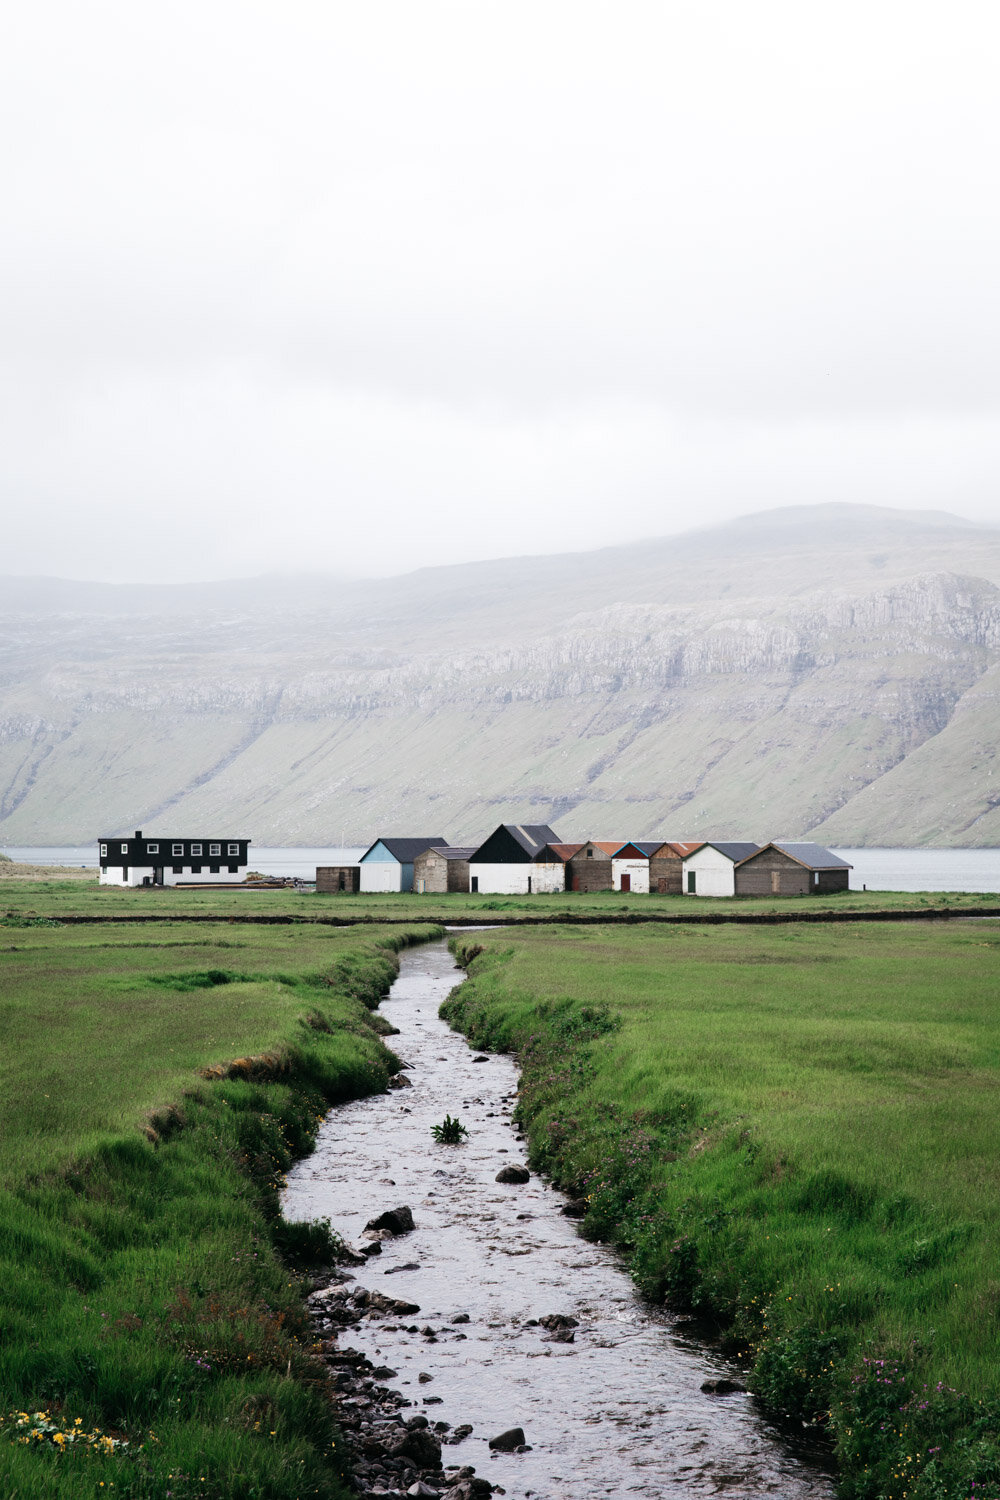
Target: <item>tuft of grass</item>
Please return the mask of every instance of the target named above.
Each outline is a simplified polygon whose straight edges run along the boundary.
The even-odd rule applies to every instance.
[[[439,1144],[455,1145],[463,1143],[467,1138],[469,1133],[467,1127],[458,1119],[446,1114],[444,1121],[432,1125],[430,1129],[434,1140]]]
[[[532,1164],[588,1202],[583,1232],[617,1244],[649,1297],[717,1319],[756,1393],[774,1410],[826,1427],[838,1449],[844,1494],[863,1500],[951,1500],[1000,1487],[1000,1370],[995,1357],[1000,1281],[1000,1165],[995,1150],[995,1107],[1000,1074],[1000,1029],[995,980],[1000,933],[982,922],[825,928],[537,929],[470,936],[470,980],[448,999],[442,1012],[478,1046],[516,1051],[523,1073],[517,1115],[528,1131]],[[461,960],[466,939],[451,943]]]

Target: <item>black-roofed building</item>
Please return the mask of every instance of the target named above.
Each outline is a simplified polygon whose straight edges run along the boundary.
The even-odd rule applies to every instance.
[[[719,841],[703,843],[682,860],[682,889],[684,894],[711,897],[730,897],[736,895],[735,872],[736,866],[756,853],[761,846],[749,841]]]
[[[377,839],[359,859],[361,893],[398,892],[412,892],[414,888],[414,860],[429,848],[447,846],[448,840],[442,835],[427,837],[390,837]]]
[[[469,859],[476,849],[472,846],[446,846],[427,849],[414,859],[414,891],[419,894],[469,893]]]
[[[851,865],[824,847],[812,842],[771,842],[735,865],[735,894],[743,896],[798,896],[848,890]]]
[[[527,825],[501,824],[469,858],[470,891],[482,893],[515,895],[562,892],[566,887],[566,861],[560,858],[544,858],[546,846],[559,844],[559,835],[549,825]]]
[[[250,839],[226,837],[145,837],[140,829],[131,837],[102,837],[99,841],[99,883],[131,887],[212,884],[240,884],[246,879]]]

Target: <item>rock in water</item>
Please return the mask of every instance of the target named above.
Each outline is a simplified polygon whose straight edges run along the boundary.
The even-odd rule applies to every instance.
[[[550,1331],[573,1329],[579,1326],[578,1320],[568,1315],[551,1314],[541,1317],[538,1321],[539,1325]]]
[[[525,1435],[523,1429],[519,1427],[514,1427],[489,1440],[489,1448],[495,1451],[509,1453],[526,1444]]]
[[[365,1229],[374,1231],[387,1230],[394,1235],[400,1235],[411,1231],[415,1228],[411,1210],[408,1206],[403,1205],[385,1211],[365,1224]]]
[[[494,1181],[505,1184],[524,1184],[530,1180],[530,1173],[526,1168],[511,1165],[503,1167],[496,1177]]]
[[[725,1395],[745,1392],[746,1388],[738,1382],[724,1377],[704,1381],[700,1388],[703,1393],[721,1395]]]

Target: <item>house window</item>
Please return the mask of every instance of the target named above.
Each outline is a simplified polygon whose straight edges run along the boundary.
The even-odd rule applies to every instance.
[[[182,857],[184,853],[183,843],[174,843],[172,846],[172,855],[175,857]]]
[[[128,844],[124,841],[120,846],[120,850],[123,854],[128,852]]]
[[[105,842],[100,845],[100,855],[103,857],[107,857],[108,851],[108,846]]]
[[[586,851],[586,857],[591,858],[593,857],[593,849],[588,847]]]
[[[183,866],[181,865],[174,864],[172,868],[172,872],[176,875],[183,873]]]
[[[191,848],[191,857],[201,856],[202,852],[202,843],[192,843]]]
[[[201,874],[202,867],[200,863],[192,864],[191,869],[191,874]]]
[[[237,864],[233,863],[229,863],[228,868],[228,872],[232,874],[238,873],[238,868]]]
[[[220,874],[220,868],[218,863],[210,864],[210,874]]]
[[[229,856],[238,856],[240,851],[238,843],[230,842],[227,847],[227,852]]]
[[[159,852],[159,845],[155,842],[147,843],[147,853],[154,854]]]
[[[221,844],[217,843],[212,843],[210,846],[210,856],[221,856]]]

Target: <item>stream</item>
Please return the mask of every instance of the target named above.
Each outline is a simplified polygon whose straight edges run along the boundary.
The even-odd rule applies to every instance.
[[[395,1374],[384,1381],[431,1421],[472,1425],[472,1433],[444,1453],[519,1500],[594,1500],[598,1497],[782,1496],[786,1500],[832,1500],[835,1482],[804,1445],[801,1451],[766,1421],[748,1394],[706,1395],[702,1383],[734,1374],[723,1358],[684,1334],[684,1323],[642,1301],[612,1250],[581,1239],[573,1221],[559,1212],[566,1199],[534,1174],[525,1185],[500,1185],[494,1179],[503,1165],[525,1165],[527,1152],[511,1121],[518,1080],[515,1063],[505,1056],[477,1054],[437,1016],[438,1006],[463,976],[443,941],[402,952],[400,973],[380,1011],[400,1031],[389,1042],[407,1064],[411,1086],[332,1109],[321,1127],[316,1150],[290,1172],[283,1207],[288,1219],[327,1217],[346,1239],[357,1245],[369,1218],[403,1203],[411,1207],[416,1229],[383,1242],[382,1252],[353,1271],[360,1286],[418,1304],[420,1313],[394,1322],[365,1321],[344,1331],[343,1341]],[[449,1114],[460,1116],[470,1136],[461,1146],[435,1145],[429,1127]],[[487,1440],[512,1427],[522,1427],[530,1452],[491,1454]],[[577,1319],[572,1343],[531,1322],[553,1313]]]

